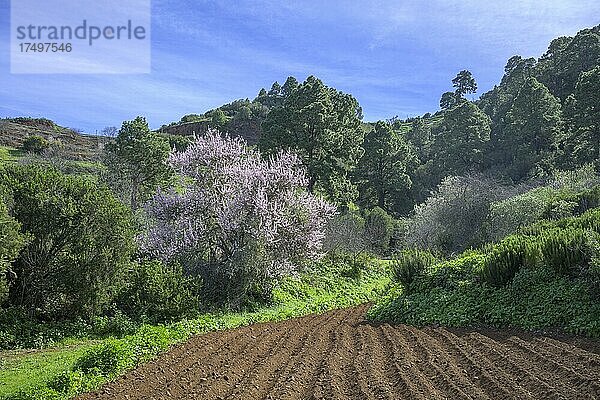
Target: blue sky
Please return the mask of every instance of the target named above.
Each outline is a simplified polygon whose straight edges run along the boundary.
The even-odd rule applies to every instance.
[[[268,89],[275,79],[281,83],[291,74],[301,81],[311,74],[321,78],[326,84],[354,95],[363,107],[365,120],[372,121],[397,115],[402,118],[437,110],[440,94],[451,89],[451,80],[460,69],[472,70],[480,89],[478,95],[488,90],[500,80],[507,58],[515,54],[538,57],[544,52],[550,40],[558,36],[575,34],[578,30],[600,23],[600,3],[596,0],[562,1],[354,1],[285,1],[267,0],[245,1],[176,1],[156,0],[152,1],[152,73],[119,75],[11,74],[9,59],[10,3],[6,0],[0,0],[0,116],[44,116],[62,125],[79,128],[90,133],[109,125],[120,126],[122,121],[140,115],[146,116],[152,128],[178,119],[185,114],[202,112],[238,98],[254,98],[262,86]]]

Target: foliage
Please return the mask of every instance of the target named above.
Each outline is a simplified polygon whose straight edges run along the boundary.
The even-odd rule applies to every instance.
[[[457,106],[445,112],[443,121],[433,132],[434,140],[432,146],[432,157],[438,164],[435,173],[442,177],[446,174],[461,174],[473,170],[477,171],[483,169],[484,151],[490,138],[490,119],[475,105],[467,101],[461,101]]]
[[[184,151],[191,142],[191,139],[188,137],[180,135],[175,135],[164,133],[159,133],[159,136],[163,137],[168,140],[170,148],[179,151]]]
[[[598,234],[592,231],[580,229],[553,230],[546,232],[541,239],[541,251],[545,263],[553,269],[557,274],[566,275],[579,275],[587,269],[593,258],[597,256],[600,249],[598,246]]]
[[[359,162],[357,172],[359,179],[359,188],[362,202],[369,206],[375,205],[382,209],[389,210],[405,190],[409,188],[411,183],[406,169],[416,162],[415,155],[402,136],[395,134],[389,124],[379,121],[372,130],[365,135],[363,146],[365,151]]]
[[[44,150],[48,149],[50,145],[49,141],[39,135],[31,135],[26,138],[23,142],[21,147],[24,152],[29,153],[40,154],[44,152]]]
[[[26,238],[21,232],[21,224],[9,215],[7,207],[2,197],[2,189],[0,186],[0,306],[5,301],[8,295],[9,283],[8,278],[12,281],[15,277],[10,265],[16,259],[26,242]]]
[[[365,222],[364,226],[365,236],[367,242],[370,250],[378,254],[385,254],[389,249],[390,240],[392,236],[394,228],[394,220],[386,211],[378,207],[372,209],[367,211],[365,217]]]
[[[242,139],[222,138],[218,132],[209,132],[188,147],[186,151],[172,154],[169,160],[171,166],[182,173],[182,191],[159,192],[145,207],[151,225],[141,241],[144,250],[153,256],[168,262],[180,262],[186,273],[201,275],[203,282],[203,292],[207,299],[230,302],[238,305],[248,300],[268,297],[272,280],[295,270],[306,260],[318,256],[327,220],[333,215],[334,209],[324,201],[304,191],[307,181],[299,159],[291,153],[283,152],[264,161],[258,151],[247,147]]]
[[[395,281],[400,283],[406,293],[410,292],[412,284],[418,276],[423,274],[435,264],[436,259],[430,252],[416,249],[411,250],[404,250],[394,257],[391,267],[393,275]]]
[[[531,76],[525,83],[515,98],[511,107],[506,116],[506,125],[504,129],[504,145],[508,150],[507,161],[508,174],[517,182],[529,175],[535,174],[540,175],[546,173],[552,169],[552,154],[556,154],[556,148],[560,134],[561,116],[561,107],[559,99],[553,96],[546,87]]]
[[[400,292],[392,288],[388,295],[369,311],[369,317],[376,320],[418,325],[441,324],[448,326],[472,326],[489,325],[499,327],[510,326],[533,330],[559,328],[571,333],[600,337],[600,317],[598,259],[598,234],[600,230],[600,209],[593,209],[578,217],[571,217],[556,221],[545,221],[534,224],[521,234],[512,236],[497,244],[480,251],[468,251],[452,260],[439,262],[413,281],[410,293]]]
[[[531,224],[544,218],[545,212],[556,196],[556,191],[548,187],[539,187],[506,199],[494,202],[490,206],[490,212],[484,223],[486,240],[497,241],[513,233],[517,232],[520,227]]]
[[[144,117],[138,117],[133,120],[124,122],[115,140],[108,143],[105,147],[104,161],[108,168],[108,181],[115,192],[135,210],[154,193],[156,189],[169,181],[172,171],[166,163],[170,150],[169,140],[155,132],[151,132]]]
[[[496,180],[485,175],[474,174],[465,176],[445,178],[436,191],[423,203],[415,207],[414,215],[409,219],[405,242],[408,247],[426,248],[448,253],[460,251],[472,246],[476,246],[482,243],[485,237],[483,227],[492,203],[515,194],[519,189],[504,186]]]
[[[87,351],[82,357],[78,359],[74,367],[76,371],[81,371],[84,373],[92,373],[108,377],[114,376],[120,372],[135,365],[134,353],[131,347],[124,341],[116,339],[107,339],[102,344]]]
[[[353,200],[355,196],[355,188],[349,179],[349,175],[355,168],[362,154],[363,131],[360,124],[362,110],[354,97],[326,86],[317,78],[310,76],[284,100],[282,106],[272,109],[263,124],[263,132],[259,143],[262,150],[268,154],[275,154],[282,149],[290,149],[297,153],[307,170],[308,178],[307,187],[311,193],[325,193],[330,200],[346,203]]]
[[[500,287],[504,286],[510,282],[521,268],[534,266],[537,261],[538,254],[529,241],[521,237],[516,236],[508,237],[496,246],[487,257],[483,265],[481,273],[482,279],[490,285]]]
[[[8,307],[0,310],[0,350],[30,348],[41,349],[59,345],[68,340],[104,337],[108,335],[121,336],[130,334],[138,328],[139,324],[129,318],[118,310],[113,312],[110,316],[98,316],[91,319],[87,316],[73,317],[69,320],[43,320],[37,318],[25,309],[17,307]]]
[[[461,70],[457,75],[452,81],[453,85],[455,88],[455,93],[457,97],[461,97],[468,93],[475,93],[477,90],[477,85],[473,77],[471,72],[467,70]]]
[[[345,273],[355,267],[348,261],[341,262],[324,259],[312,265],[309,272],[296,277],[287,277],[279,281],[273,292],[273,304],[255,310],[235,313],[229,312],[214,314],[204,314],[192,320],[185,320],[165,326],[143,326],[134,334],[118,339],[109,338],[85,350],[64,373],[59,370],[44,381],[38,381],[36,385],[13,392],[3,392],[0,386],[0,395],[7,393],[6,400],[21,399],[39,399],[35,396],[54,396],[61,399],[92,389],[139,363],[146,362],[167,349],[171,345],[182,341],[194,335],[216,330],[230,329],[258,322],[276,321],[360,304],[377,299],[390,282],[386,266],[373,259],[363,259],[358,267],[361,272],[358,277],[346,277]],[[69,348],[60,351],[69,352]]]
[[[82,393],[96,389],[99,385],[101,379],[96,379],[85,374],[80,371],[74,371],[66,370],[52,379],[48,384],[48,388],[55,391],[65,397],[70,398]]]
[[[116,298],[117,307],[122,310],[132,319],[155,323],[173,320],[195,315],[200,307],[200,295],[201,283],[198,278],[191,276],[185,276],[181,267],[177,265],[166,265],[157,260],[151,260],[132,264],[124,276],[125,285]]]
[[[600,175],[598,175],[593,165],[588,163],[574,170],[562,171],[555,171],[550,182],[550,186],[556,189],[564,189],[577,192],[592,188],[596,186],[600,185]]]
[[[598,110],[598,105],[600,101],[600,64],[594,68],[588,71],[581,73],[576,84],[575,89],[571,95],[565,100],[566,104],[566,118],[570,124],[570,132],[565,144],[567,157],[572,158],[579,164],[593,162],[599,167],[598,161],[600,158],[600,110]]]
[[[356,210],[348,210],[350,211],[338,214],[329,220],[325,232],[325,236],[323,240],[323,250],[332,253],[341,253],[358,254],[367,250],[368,244],[365,234],[365,220]]]
[[[457,105],[457,101],[456,94],[452,92],[445,92],[441,95],[439,106],[440,104],[440,109],[445,110],[451,109],[452,108]]]
[[[371,308],[368,314],[370,319],[421,326],[435,324],[451,327],[471,327],[485,325],[497,327],[515,327],[530,330],[538,330],[559,327],[570,333],[600,337],[600,304],[591,296],[586,284],[581,280],[573,281],[557,275],[546,269],[523,269],[517,273],[512,281],[504,288],[494,288],[473,282],[465,282],[452,289],[437,287],[427,292],[417,292],[407,296],[392,295]]]
[[[0,175],[0,184],[7,188],[13,201],[11,216],[18,221],[30,239],[11,267],[17,276],[10,287],[9,304],[24,307],[32,311],[36,310],[47,316],[97,315],[113,296],[120,272],[133,249],[133,234],[130,211],[119,202],[108,189],[84,178],[63,175],[55,170],[33,165],[8,167]]]
[[[497,241],[508,235],[516,232],[522,227],[544,219],[551,219],[555,220],[584,213],[588,209],[600,206],[600,185],[599,178],[592,166],[588,164],[574,171],[556,171],[551,180],[544,186],[536,187],[523,193],[491,204],[489,216],[484,224],[485,236],[487,241]]]

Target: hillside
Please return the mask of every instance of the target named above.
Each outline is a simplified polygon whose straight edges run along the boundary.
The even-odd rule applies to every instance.
[[[39,118],[21,118],[14,118],[0,119],[0,146],[8,147],[7,151],[14,151],[10,149],[18,149],[26,138],[33,135],[38,135],[43,137],[51,143],[59,146],[61,156],[70,160],[93,161],[98,160],[102,149],[104,145],[109,139],[105,137],[80,134],[68,128],[62,127],[47,119]]]

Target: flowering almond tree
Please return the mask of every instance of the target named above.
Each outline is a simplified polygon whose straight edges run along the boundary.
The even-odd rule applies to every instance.
[[[189,146],[185,151],[171,153],[169,164],[181,175],[181,185],[168,191],[159,191],[146,205],[149,226],[141,240],[143,248],[153,256],[168,262],[180,262],[188,272],[202,275],[206,295],[209,300],[239,304],[245,300],[268,297],[273,279],[295,271],[307,260],[318,257],[327,222],[336,211],[333,206],[306,191],[308,181],[300,159],[292,153],[282,152],[265,160],[257,150],[248,147],[242,138],[222,137],[218,131],[210,131]]]

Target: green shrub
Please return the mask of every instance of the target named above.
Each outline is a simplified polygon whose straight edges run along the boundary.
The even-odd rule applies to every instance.
[[[102,380],[99,376],[85,374],[81,371],[64,371],[53,378],[48,384],[48,388],[49,388],[69,398],[85,392],[87,392],[92,390],[99,386]]]
[[[172,342],[172,334],[168,329],[163,326],[157,326],[143,325],[135,334],[127,338],[129,345],[133,350],[135,364],[143,363],[151,359],[156,355],[166,350]]]
[[[394,220],[387,212],[379,207],[376,207],[366,213],[364,226],[366,239],[369,245],[370,250],[378,254],[384,254],[388,251],[391,237],[394,230]]]
[[[18,255],[25,244],[25,237],[20,231],[21,225],[13,218],[8,214],[8,210],[5,204],[0,189],[0,306],[5,301],[8,295],[9,285],[7,279],[7,275],[14,279],[14,275],[11,270],[9,274],[10,265]]]
[[[467,251],[456,258],[446,261],[436,263],[429,269],[428,273],[418,277],[412,286],[414,291],[423,292],[428,292],[434,288],[455,289],[462,284],[466,282],[472,282],[478,280],[483,264],[486,259],[486,255],[480,252],[474,251]]]
[[[504,185],[499,181],[486,175],[476,174],[471,174],[464,176],[444,178],[438,187],[425,202],[416,206],[414,215],[410,218],[406,235],[406,242],[408,246],[439,251],[446,255],[463,251],[469,248],[478,246],[487,241],[485,224],[489,217],[491,204],[515,196],[523,188]]]
[[[594,337],[600,337],[600,304],[591,297],[584,282],[556,275],[550,268],[521,269],[505,287],[497,288],[472,282],[466,282],[453,289],[435,288],[426,292],[416,292],[409,295],[393,295],[376,304],[368,313],[369,319],[421,326],[435,324],[456,327],[476,326],[515,327],[531,330],[550,328],[561,328],[573,334],[583,334]]]
[[[128,341],[124,339],[107,339],[101,344],[88,350],[83,356],[76,361],[74,368],[75,371],[81,371],[86,374],[101,375],[105,377],[112,377],[123,371],[136,365],[135,353]]]
[[[169,134],[165,133],[159,133],[158,135],[165,138],[169,141],[169,146],[179,152],[184,151],[188,147],[191,142],[190,138],[186,136]]]
[[[539,239],[541,244],[541,250],[544,262],[559,274],[564,275],[575,275],[581,272],[584,268],[588,266],[594,256],[596,251],[592,242],[592,238],[593,232],[580,229],[555,230],[547,232]]]
[[[98,316],[92,319],[91,333],[96,336],[104,337],[105,336],[114,336],[119,337],[132,334],[139,328],[140,324],[131,318],[120,310],[111,310],[111,315]]]
[[[200,305],[200,297],[201,281],[199,277],[193,276],[185,276],[182,269],[179,265],[166,265],[157,260],[132,263],[124,278],[126,283],[124,288],[117,298],[117,306],[132,318],[154,323],[180,319],[184,317],[192,317],[198,312]]]
[[[28,137],[23,141],[22,146],[22,150],[28,153],[40,154],[44,152],[50,145],[49,141],[41,136],[37,135],[33,135]]]
[[[522,267],[531,266],[535,264],[537,257],[537,250],[528,238],[520,236],[512,236],[507,238],[495,247],[487,257],[483,265],[481,273],[483,280],[493,286],[499,287],[504,286],[513,279],[515,275]]]
[[[48,317],[57,318],[98,315],[112,299],[120,283],[119,276],[134,249],[134,233],[131,211],[116,199],[109,189],[85,178],[65,175],[54,169],[35,165],[13,165],[0,172],[0,185],[6,187],[13,200],[11,213],[31,238],[11,267],[17,275],[9,295],[10,305],[25,307],[30,310],[39,310]]]
[[[492,241],[498,241],[511,234],[515,233],[520,227],[529,225],[544,218],[544,213],[556,190],[548,187],[542,187],[533,189],[521,194],[491,204],[489,213],[484,224],[486,233],[485,234],[487,240]]]
[[[422,250],[415,249],[413,250],[407,250],[403,251],[396,256],[392,262],[392,271],[394,279],[398,282],[401,283],[405,291],[409,292],[411,285],[415,280],[419,276],[426,272],[436,261],[436,259],[430,252]]]

